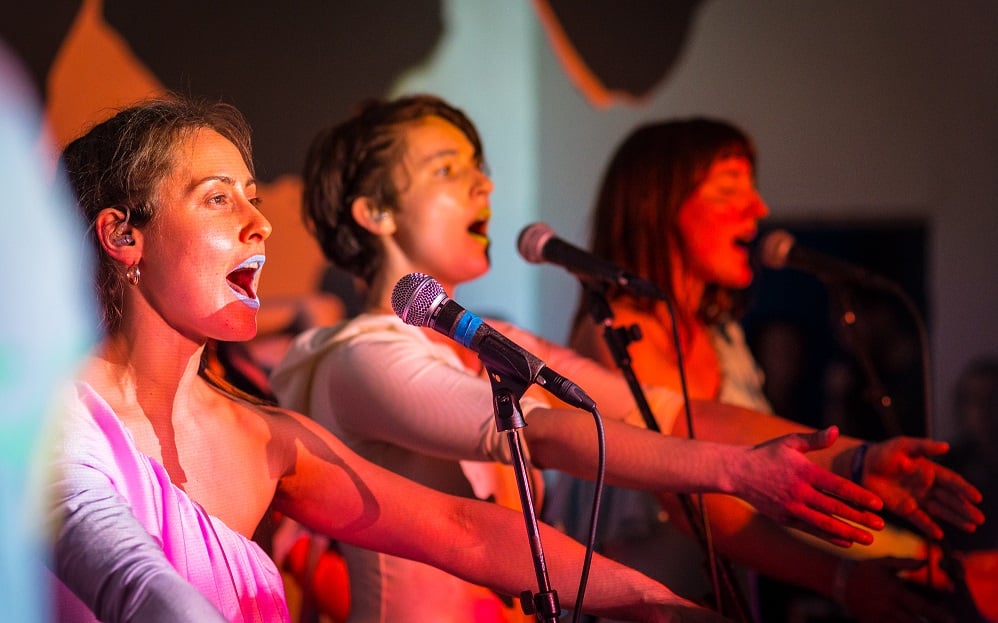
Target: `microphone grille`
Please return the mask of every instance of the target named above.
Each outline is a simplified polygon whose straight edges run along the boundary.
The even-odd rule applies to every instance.
[[[543,253],[544,246],[549,239],[554,236],[554,230],[545,223],[538,222],[527,226],[522,230],[519,236],[517,246],[520,254],[527,262],[536,264],[544,262]]]
[[[391,304],[394,311],[405,323],[416,326],[428,326],[432,310],[436,308],[440,300],[445,294],[441,285],[432,277],[422,273],[414,272],[406,275],[397,282],[393,289],[391,300]]]
[[[763,265],[773,269],[782,269],[786,267],[788,256],[795,243],[793,235],[786,231],[781,229],[772,231],[764,237],[760,246],[760,253],[759,258]]]

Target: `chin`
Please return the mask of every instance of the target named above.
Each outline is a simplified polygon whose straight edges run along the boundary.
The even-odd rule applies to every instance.
[[[736,274],[728,274],[715,281],[716,284],[729,289],[744,289],[750,286],[753,280],[754,276],[751,270],[747,270]]]

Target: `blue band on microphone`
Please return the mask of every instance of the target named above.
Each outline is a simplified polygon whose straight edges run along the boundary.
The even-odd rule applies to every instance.
[[[481,318],[466,310],[459,319],[453,335],[453,339],[465,347],[471,348],[471,341],[477,331],[483,322]]]

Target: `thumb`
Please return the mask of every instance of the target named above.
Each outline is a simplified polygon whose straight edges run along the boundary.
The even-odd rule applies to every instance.
[[[837,426],[830,426],[830,427],[808,433],[795,433],[784,436],[784,443],[791,448],[803,453],[830,447],[838,438],[839,432]]]

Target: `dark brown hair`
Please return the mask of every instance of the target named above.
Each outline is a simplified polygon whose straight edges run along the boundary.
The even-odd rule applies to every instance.
[[[476,160],[481,164],[484,160],[482,144],[475,126],[463,112],[438,97],[427,95],[413,95],[389,101],[372,100],[364,103],[356,114],[344,122],[322,131],[315,137],[307,153],[304,171],[303,219],[307,228],[314,235],[327,259],[369,283],[381,266],[383,251],[375,236],[359,225],[352,216],[352,204],[357,198],[366,197],[381,209],[392,210],[397,208],[399,190],[392,175],[405,150],[403,126],[431,116],[440,117],[457,127],[471,142]]]
[[[652,281],[675,302],[670,249],[674,245],[681,247],[685,244],[678,230],[679,208],[704,180],[712,164],[718,159],[734,156],[746,157],[755,167],[755,151],[752,142],[741,130],[723,121],[699,117],[646,124],[635,129],[619,146],[607,167],[597,197],[591,232],[591,248],[594,253],[627,271]],[[727,306],[728,293],[715,287],[709,289],[704,301],[706,306]],[[642,300],[635,303],[649,311],[654,307],[655,300]],[[610,291],[610,297],[621,296],[620,292]],[[577,323],[584,310],[581,306],[576,318]]]
[[[159,185],[173,168],[178,147],[198,130],[205,128],[216,131],[236,146],[250,172],[254,172],[249,128],[241,113],[230,105],[218,102],[199,101],[174,95],[147,101],[122,110],[109,119],[92,127],[87,133],[71,142],[63,151],[62,162],[74,191],[83,217],[90,227],[98,264],[95,277],[103,314],[102,325],[111,334],[120,326],[125,278],[122,268],[102,250],[94,224],[99,213],[106,208],[116,207],[125,213],[128,223],[135,228],[150,224],[155,215],[154,197]]]

